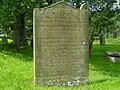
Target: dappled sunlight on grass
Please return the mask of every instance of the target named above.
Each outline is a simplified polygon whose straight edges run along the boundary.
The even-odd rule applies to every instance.
[[[28,90],[29,87],[30,89],[30,85],[33,84],[33,68],[32,49],[28,51],[26,50],[22,50],[22,51],[18,53],[14,48],[14,46],[10,44],[6,45],[4,45],[0,44],[0,82],[1,80],[0,86],[0,90]]]

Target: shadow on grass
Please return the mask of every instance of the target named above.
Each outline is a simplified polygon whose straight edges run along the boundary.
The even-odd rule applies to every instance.
[[[106,82],[111,80],[113,79],[100,79],[102,80],[98,80],[92,81],[88,83],[89,85],[92,84],[98,84]]]
[[[101,46],[101,45],[96,44],[93,46],[92,55],[90,57],[90,64],[94,66],[95,68],[91,70],[102,72],[100,73],[103,73],[103,75],[108,75],[112,77],[120,77],[120,63],[113,63],[106,60],[105,55],[104,56],[105,51],[115,51],[120,52],[120,45],[114,45],[110,44]]]
[[[14,45],[12,44],[0,44],[0,53],[3,53],[4,55],[13,56],[15,58],[17,58],[21,60],[28,61],[32,61],[33,59],[33,49],[29,46],[25,46],[25,48],[21,49],[20,52],[17,52]]]

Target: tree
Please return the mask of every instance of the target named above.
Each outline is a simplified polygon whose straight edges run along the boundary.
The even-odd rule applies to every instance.
[[[1,26],[1,27],[4,31],[8,31],[8,28],[11,27],[12,24],[15,28],[15,45],[17,50],[19,51],[21,43],[23,43],[25,41],[26,37],[25,31],[26,32],[25,26],[26,20],[25,22],[26,15],[31,16],[31,20],[32,19],[32,15],[31,11],[32,12],[34,7],[44,7],[44,0],[24,0],[26,1],[20,0],[1,0],[0,2],[1,6],[0,4],[1,10],[0,9],[1,15],[0,14],[1,20],[1,22],[0,20]]]
[[[97,0],[99,1],[93,0],[87,0],[89,1],[85,3],[88,3],[90,13],[89,17],[90,17],[89,21],[90,20],[89,26],[91,27],[90,30],[92,32],[94,32],[90,34],[90,37],[93,37],[89,39],[93,39],[93,40],[89,40],[92,42],[88,45],[90,45],[90,51],[92,48],[91,43],[93,43],[94,38],[95,35],[100,36],[100,43],[103,44],[105,43],[105,33],[109,32],[109,27],[111,27],[111,28],[115,26],[115,24],[112,20],[113,16],[114,17],[119,13],[118,8],[114,8],[113,5],[114,7],[115,0],[109,0],[111,1],[103,0]]]
[[[89,48],[91,52],[93,41],[94,41],[94,37],[95,35],[100,36],[100,43],[103,44],[105,43],[105,35],[108,31],[109,33],[109,27],[111,27],[111,28],[115,26],[115,23],[113,22],[111,22],[113,17],[118,16],[116,15],[120,15],[120,9],[116,7],[115,9],[114,5],[116,5],[113,3],[116,3],[116,0],[108,0],[110,1],[106,0],[71,0],[71,1],[76,3],[76,7],[78,8],[80,7],[82,3],[87,3],[89,8],[89,33],[90,31],[89,36]]]

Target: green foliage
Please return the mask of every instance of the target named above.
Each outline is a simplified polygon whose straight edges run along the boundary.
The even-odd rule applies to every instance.
[[[95,35],[99,35],[102,30],[106,33],[107,32],[109,32],[115,30],[117,28],[116,24],[116,20],[120,19],[119,18],[120,13],[120,9],[114,6],[115,4],[113,3],[116,3],[116,0],[108,0],[110,1],[106,0],[70,0],[67,2],[71,1],[75,3],[76,3],[76,7],[79,8],[82,3],[87,3],[89,8],[89,29],[92,30],[93,30]],[[113,18],[116,17],[118,18]]]
[[[1,20],[0,18],[0,27],[4,30],[6,30],[14,24],[15,24],[16,20],[16,16],[20,14],[18,13],[24,13],[29,17],[30,15],[32,19],[32,14],[31,16],[32,12],[33,8],[38,7],[43,7],[44,5],[44,0],[1,0],[0,3],[0,14],[1,12],[0,16]]]
[[[111,0],[111,2],[106,0],[100,0],[96,1],[92,0],[88,0],[89,4],[90,12],[90,26],[94,28],[94,32],[95,30],[98,35],[100,31],[101,32],[102,29],[103,31],[107,32],[111,31],[111,28],[113,31],[116,26],[116,19],[112,19],[115,17],[120,13],[118,8],[114,8],[113,5],[114,7],[115,0]]]

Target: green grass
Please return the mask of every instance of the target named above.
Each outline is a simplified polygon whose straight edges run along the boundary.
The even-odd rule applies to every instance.
[[[120,90],[120,68],[120,64],[116,63],[112,63],[105,60],[104,53],[106,51],[120,51],[120,42],[118,42],[120,39],[120,37],[118,40],[114,39],[108,39],[107,42],[109,44],[101,46],[98,44],[94,44],[93,46],[92,53],[90,57],[89,66],[89,79],[90,83],[89,85],[73,87],[44,87],[46,86],[39,87],[35,87],[33,83],[33,73],[34,75],[33,66],[33,60],[32,49],[29,47],[20,51],[19,53],[14,50],[14,46],[10,45],[4,45],[0,44],[0,90],[88,90],[86,89],[95,90]]]
[[[120,37],[118,38],[110,38],[106,39],[107,44],[113,44],[120,45]],[[95,40],[94,43],[95,44],[99,44],[99,40]]]

